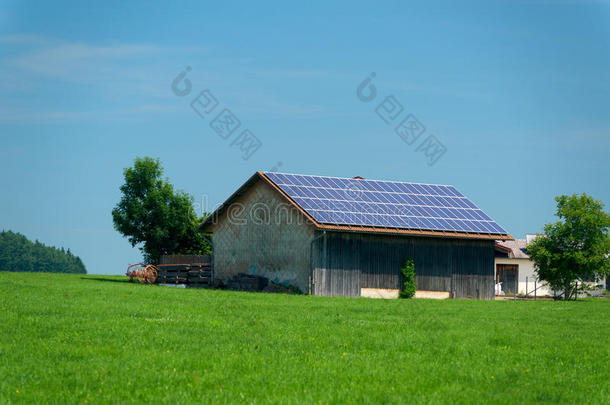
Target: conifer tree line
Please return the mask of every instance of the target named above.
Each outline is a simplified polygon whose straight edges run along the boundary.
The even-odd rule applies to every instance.
[[[29,240],[23,235],[9,230],[0,232],[0,271],[33,272],[76,273],[86,274],[86,269],[83,263],[79,257],[71,253],[70,249],[58,248],[44,245],[38,241],[33,242]]]

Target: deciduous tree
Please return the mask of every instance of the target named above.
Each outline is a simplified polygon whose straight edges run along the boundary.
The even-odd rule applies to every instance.
[[[556,215],[561,221],[545,225],[544,234],[537,237],[527,248],[528,253],[535,263],[536,271],[540,279],[547,281],[552,289],[556,291],[563,291],[563,298],[567,300],[576,296],[576,290],[577,282],[600,280],[610,273],[610,260],[608,256],[610,249],[610,236],[608,232],[610,227],[610,215],[602,210],[604,205],[599,201],[583,193],[570,196],[563,195],[555,198],[557,202],[557,210]]]
[[[146,263],[157,263],[161,254],[210,254],[211,248],[204,235],[198,232],[197,227],[201,220],[195,213],[192,196],[180,190],[176,191],[173,186],[168,180],[163,178],[163,169],[159,160],[147,157],[135,159],[134,166],[124,169],[125,182],[121,187],[122,197],[120,201],[112,211],[113,220],[115,229],[125,236],[133,246],[139,245]]]

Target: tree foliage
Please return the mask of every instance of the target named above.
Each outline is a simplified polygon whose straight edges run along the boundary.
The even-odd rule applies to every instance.
[[[0,234],[0,270],[6,271],[27,272],[81,273],[86,275],[86,269],[83,263],[79,257],[72,254],[69,249],[59,248],[47,246],[37,241],[33,242],[27,239],[24,235],[10,231],[2,231]]]
[[[610,273],[610,261],[607,256],[610,251],[610,215],[603,211],[604,204],[583,193],[570,196],[563,195],[555,198],[557,202],[557,210],[556,215],[561,221],[545,225],[544,234],[537,237],[527,248],[528,253],[533,261],[539,278],[548,282],[551,288],[556,291],[563,291],[563,299],[569,299],[576,296],[576,290],[577,282],[599,280]]]
[[[158,263],[160,255],[169,254],[210,254],[211,249],[205,235],[201,234],[197,229],[203,218],[197,217],[193,205],[193,197],[182,191],[175,191],[173,185],[166,179],[162,179],[163,169],[159,160],[147,157],[135,159],[134,166],[124,169],[124,183],[121,187],[122,197],[120,201],[112,211],[114,226],[117,231],[127,237],[132,246],[140,245],[140,249],[147,263]]]
[[[417,285],[415,281],[415,268],[414,263],[412,259],[407,259],[401,269],[401,272],[403,276],[403,286],[399,293],[399,298],[411,298],[415,296]]]

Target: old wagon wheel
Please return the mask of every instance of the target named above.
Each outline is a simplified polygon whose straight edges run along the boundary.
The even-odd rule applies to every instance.
[[[126,274],[129,278],[129,282],[139,281],[139,269],[144,265],[140,263],[136,263],[128,266]]]
[[[145,282],[151,284],[155,283],[158,277],[158,271],[155,265],[148,265],[145,270]]]

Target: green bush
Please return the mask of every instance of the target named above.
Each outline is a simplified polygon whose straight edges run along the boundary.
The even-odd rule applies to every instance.
[[[400,298],[411,298],[415,295],[417,284],[415,281],[415,268],[414,263],[412,259],[407,259],[401,269],[401,272],[404,278],[402,290],[398,293]]]

